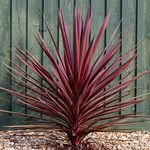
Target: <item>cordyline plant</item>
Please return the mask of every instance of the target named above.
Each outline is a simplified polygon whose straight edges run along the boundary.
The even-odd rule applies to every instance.
[[[93,11],[89,8],[87,15],[85,22],[84,23],[80,12],[75,9],[73,17],[73,46],[71,43],[69,36],[69,32],[61,10],[58,11],[58,21],[61,32],[64,50],[63,57],[59,52],[46,20],[45,23],[53,45],[53,51],[55,56],[52,55],[52,50],[48,48],[47,44],[42,38],[39,32],[36,32],[35,37],[38,43],[50,62],[48,65],[51,69],[51,71],[47,71],[30,52],[22,48],[16,47],[17,51],[21,54],[14,54],[21,61],[42,80],[42,83],[34,76],[25,71],[15,63],[11,62],[15,68],[8,66],[8,70],[11,74],[16,82],[20,84],[27,89],[27,92],[20,92],[10,89],[0,88],[6,91],[17,97],[19,102],[24,104],[33,111],[38,112],[43,114],[43,118],[28,114],[13,112],[15,114],[33,118],[41,119],[43,121],[38,124],[20,126],[26,128],[49,128],[58,130],[66,133],[73,146],[80,145],[84,137],[91,132],[104,131],[110,131],[112,126],[125,125],[133,122],[126,120],[142,116],[141,115],[129,114],[119,114],[123,109],[129,106],[137,104],[143,101],[143,97],[140,96],[129,98],[130,90],[128,90],[130,84],[135,82],[135,80],[148,72],[143,72],[134,77],[129,77],[129,73],[122,77],[119,81],[115,80],[122,73],[131,67],[135,60],[136,56],[134,48],[129,49],[123,54],[117,57],[115,56],[120,49],[121,44],[126,35],[123,35],[121,39],[120,38],[113,40],[119,28],[119,24],[113,33],[107,46],[103,48],[99,55],[95,58],[95,53],[104,36],[111,14],[109,13],[106,17],[97,35],[89,40],[92,21]],[[21,76],[21,80],[17,78]],[[124,100],[120,101],[123,97]]]

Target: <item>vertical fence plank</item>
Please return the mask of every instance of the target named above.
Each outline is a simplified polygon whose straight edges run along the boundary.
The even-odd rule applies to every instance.
[[[58,23],[57,18],[58,4],[58,0],[52,1],[54,0],[48,1],[50,0],[45,0],[44,5],[44,14],[45,18],[47,21],[53,35],[55,41],[58,47]],[[46,42],[52,54],[53,54],[53,51],[52,42],[50,38],[50,36],[47,29],[46,28],[45,24],[44,27],[44,40],[46,40]],[[50,67],[49,63],[50,63],[46,56],[45,55],[44,53],[43,63],[44,67],[48,70],[50,71]]]
[[[128,29],[129,31],[127,35],[127,37],[123,42],[122,49],[122,53],[123,53],[130,48],[134,46],[135,42],[135,35],[136,29],[135,31],[136,23],[135,25],[136,21],[136,0],[128,0],[124,1],[122,0],[122,21],[123,19],[122,24],[122,32],[125,33],[126,33]],[[131,106],[127,108],[121,113],[134,113],[135,111],[135,106]],[[132,73],[128,76],[128,79],[134,76],[135,70],[135,62],[133,62],[133,66],[129,68],[126,72],[126,73],[130,72],[131,69],[133,68],[133,69]],[[129,98],[133,97],[134,95],[135,97],[135,92],[134,88],[135,84],[134,83],[129,86],[129,89],[133,89],[128,97]],[[122,76],[123,76],[127,74],[123,74]]]
[[[55,0],[48,1],[50,0],[44,0],[44,12],[43,12],[45,20],[46,20],[49,26],[52,33],[52,34],[57,46],[58,46],[58,40],[59,36],[57,35],[59,34],[57,18],[58,6],[58,0],[53,1]],[[50,51],[53,55],[55,57],[53,50],[52,41],[49,34],[48,29],[47,29],[45,24],[43,20],[43,38],[45,41]],[[43,57],[43,63],[44,69],[45,67],[47,71],[51,72],[50,63],[50,62],[48,58],[44,52]]]
[[[104,5],[105,7],[104,1],[106,0],[92,0],[91,3],[91,5],[94,10],[93,22],[91,32],[91,37],[94,37],[92,36],[97,35],[104,20],[105,14],[105,9]],[[100,43],[99,47],[96,52],[95,55],[95,57],[99,54],[104,47],[104,38],[103,38],[101,43]]]
[[[5,68],[4,63],[9,64],[8,59],[10,55],[10,0],[6,0],[4,1],[0,1],[0,33],[0,65],[0,86],[2,86],[8,88],[10,85],[10,79],[6,78],[10,76],[8,74],[5,70]],[[10,95],[3,91],[0,91],[0,108],[3,109],[9,109],[10,99]],[[6,114],[0,113],[0,116],[9,115],[7,114]]]
[[[13,52],[17,53],[15,46],[19,46],[18,44],[18,40],[20,42],[23,47],[25,47],[26,43],[26,1],[14,0],[12,2],[12,34],[12,48]],[[20,111],[24,112],[24,107],[20,107],[20,106],[16,104],[16,97],[12,96],[12,110],[15,111]],[[25,65],[22,64],[20,60],[15,57],[13,53],[12,54],[12,61],[23,69],[25,70]],[[12,83],[13,89],[14,89],[21,90],[19,91],[25,90],[22,86],[14,82]],[[13,65],[12,65],[15,70],[17,68]],[[17,76],[17,77],[19,80],[22,78]],[[15,81],[15,79],[13,76],[12,79],[13,77]]]
[[[111,36],[118,24],[120,20],[120,12],[121,14],[120,9],[120,0],[113,0],[111,1],[107,0],[107,4],[104,5],[107,5],[105,9],[107,9],[106,11],[106,13],[107,11],[106,16],[109,11],[110,11],[112,12],[110,20],[108,26],[106,34],[106,42],[107,44]],[[118,32],[116,36],[117,38],[120,33]]]
[[[84,19],[85,20],[87,13],[87,11],[90,6],[90,0],[81,0],[83,1],[79,0],[75,0],[75,4],[77,8],[81,10],[82,14],[82,15]]]
[[[42,11],[42,0],[36,1],[38,0],[29,0],[28,3],[28,50],[31,51],[31,52],[34,56],[40,63],[41,59],[41,49],[36,40],[33,34],[34,32],[35,34],[36,30],[39,30],[41,33],[41,25],[42,25],[41,23],[42,19],[41,15]],[[41,79],[37,76],[29,69],[27,70],[30,75],[34,76],[37,80],[41,81]],[[32,111],[28,110],[28,113],[33,113]]]
[[[149,0],[145,0],[144,5],[146,7],[145,16],[145,23],[144,21],[145,27],[145,33],[144,44],[144,48],[142,50],[143,55],[143,59],[145,70],[149,70],[150,72],[150,16],[149,18],[150,14],[150,2]],[[145,82],[146,89],[149,94],[149,95],[145,96],[145,107],[144,111],[145,110],[147,114],[150,114],[150,75],[149,74],[145,76],[143,81],[143,85]]]
[[[73,13],[74,1],[72,0],[60,0],[60,8],[62,9],[64,18],[65,18],[66,23],[68,28],[69,33],[69,37],[71,44],[71,48],[72,46],[72,42],[73,38],[72,34],[73,36],[73,21],[72,23],[73,19]],[[59,49],[60,53],[62,56],[63,58],[63,49],[64,51],[63,47],[64,48],[63,46],[61,34],[61,32],[59,29]]]
[[[137,0],[138,4],[138,10],[137,14],[138,15],[137,26],[137,40],[138,42],[142,40],[144,41],[137,47],[137,55],[138,53],[137,60],[137,73],[144,71],[144,62],[145,60],[144,55],[146,50],[145,45],[145,38],[146,40],[145,33],[145,17],[147,12],[146,11],[146,1],[144,0],[144,4],[143,1]],[[146,92],[145,89],[147,84],[144,80],[145,78],[144,76],[142,77],[141,78],[137,80],[137,95],[140,95],[145,93]],[[137,104],[137,112],[140,112],[145,111],[145,113],[148,113],[148,110],[146,110],[146,102],[141,102],[143,103]]]
[[[106,31],[104,42],[104,46],[108,45],[110,39],[112,35],[120,21],[120,15],[121,2],[122,1],[118,0],[107,1],[109,0],[105,1],[105,17],[111,10],[111,15],[109,23],[107,28]],[[118,83],[120,80],[120,76],[119,76],[108,86],[112,87],[110,86],[115,86],[117,82]],[[118,93],[117,93],[114,98],[114,99],[117,98],[118,98],[116,102],[113,103],[115,103],[121,101],[120,95],[122,94]],[[116,55],[114,57],[111,62],[112,62],[117,58],[120,56],[120,51],[118,51]],[[119,37],[120,31],[118,31],[115,36],[113,40],[113,41],[117,38]],[[114,114],[118,115],[120,113],[119,111]],[[119,67],[119,64],[118,65]]]

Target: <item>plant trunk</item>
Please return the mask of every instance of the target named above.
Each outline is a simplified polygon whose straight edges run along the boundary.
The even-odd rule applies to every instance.
[[[70,141],[72,145],[72,150],[79,150],[79,147],[80,143],[79,138],[75,135],[68,133],[70,134],[67,134]]]

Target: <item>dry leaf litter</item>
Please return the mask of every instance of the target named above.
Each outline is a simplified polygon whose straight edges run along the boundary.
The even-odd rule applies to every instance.
[[[71,150],[71,147],[65,135],[65,134],[54,131],[48,131],[50,130],[45,131],[33,130],[35,131],[27,130],[19,130],[15,131],[0,131],[0,150]],[[119,132],[102,132],[94,133],[90,134],[86,137],[81,145],[80,150],[150,150],[150,132],[144,131],[142,132],[121,133]]]

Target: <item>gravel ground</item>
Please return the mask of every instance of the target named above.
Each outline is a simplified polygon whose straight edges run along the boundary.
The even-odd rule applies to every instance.
[[[42,131],[20,130],[22,131],[19,130],[15,131],[0,131],[0,150],[71,150],[70,146],[64,134],[62,133],[57,132],[53,131]],[[81,147],[82,150],[150,150],[150,132],[142,132],[122,133],[102,132],[89,134],[84,140]]]

